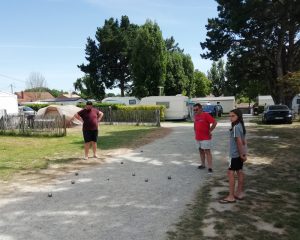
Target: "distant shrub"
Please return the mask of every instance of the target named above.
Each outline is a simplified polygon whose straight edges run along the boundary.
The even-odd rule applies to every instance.
[[[25,104],[25,106],[27,106],[31,108],[36,111],[37,111],[42,108],[49,106],[49,104]]]

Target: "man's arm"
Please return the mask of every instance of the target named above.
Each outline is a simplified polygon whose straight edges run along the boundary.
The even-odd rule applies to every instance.
[[[98,114],[98,118],[97,116],[98,122],[100,122],[103,117],[104,113],[103,115],[103,112],[99,111]]]
[[[83,120],[78,113],[76,113],[71,120],[71,121],[76,118],[80,121],[83,122]]]
[[[214,121],[213,125],[212,123],[209,130],[210,134],[212,133],[212,132],[215,128],[217,124],[217,121]]]

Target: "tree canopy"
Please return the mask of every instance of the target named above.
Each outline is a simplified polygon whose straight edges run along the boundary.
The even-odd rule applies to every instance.
[[[206,40],[200,46],[208,51],[200,56],[217,61],[216,60],[227,54],[228,64],[236,67],[237,74],[233,74],[233,69],[230,69],[232,76],[236,82],[245,88],[251,86],[254,81],[256,86],[261,85],[263,89],[267,88],[268,92],[272,95],[275,101],[290,104],[292,96],[283,90],[286,86],[279,84],[280,80],[289,72],[297,72],[300,68],[300,6],[299,1],[293,0],[267,0],[263,1],[251,0],[217,0],[219,13],[217,18],[208,19],[208,23],[206,27],[208,31]],[[241,68],[239,62],[243,65]],[[239,75],[240,79],[236,79]]]

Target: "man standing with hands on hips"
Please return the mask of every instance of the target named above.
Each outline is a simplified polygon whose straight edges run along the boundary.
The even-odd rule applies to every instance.
[[[80,119],[83,123],[83,129],[82,127],[83,132],[84,142],[84,150],[85,154],[84,159],[87,160],[89,156],[89,152],[90,146],[92,146],[93,154],[93,158],[98,158],[97,153],[98,128],[98,125],[101,120],[103,116],[103,113],[95,108],[93,108],[92,102],[88,101],[86,104],[85,108],[78,112],[75,116],[76,118]]]
[[[203,112],[202,105],[198,103],[193,106],[194,116],[194,126],[195,138],[200,155],[201,163],[201,165],[197,167],[200,169],[205,169],[205,160],[207,161],[208,173],[212,173],[213,172],[212,168],[212,164],[211,145],[212,132],[215,128],[217,124],[216,120],[209,114],[205,112]]]

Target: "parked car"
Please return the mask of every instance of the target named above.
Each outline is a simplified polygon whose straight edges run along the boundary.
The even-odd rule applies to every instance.
[[[203,107],[203,111],[209,113],[211,116],[216,117],[218,114],[218,109],[217,105],[204,105]]]
[[[292,111],[285,105],[269,105],[268,107],[267,105],[262,115],[262,121],[263,123],[280,122],[292,124]]]
[[[36,115],[36,112],[31,108],[27,106],[19,106],[19,113],[25,116],[32,116]]]

